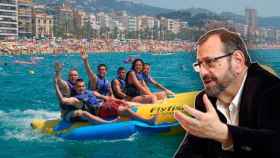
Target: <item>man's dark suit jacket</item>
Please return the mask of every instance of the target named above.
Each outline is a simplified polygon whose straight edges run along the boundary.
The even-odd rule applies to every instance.
[[[280,80],[276,77],[259,66],[258,64],[254,63],[249,67],[242,94],[240,103],[239,120],[239,125],[237,126],[228,125],[229,132],[233,139],[234,145],[234,152],[227,151],[223,151],[220,143],[216,141],[208,139],[204,139],[188,134],[185,137],[174,156],[176,158],[196,158],[205,157],[209,158],[228,157],[244,157],[251,158],[263,156],[266,158],[280,158],[280,90]],[[198,94],[195,103],[195,108],[205,112],[205,108],[203,104],[202,97],[205,92],[203,91]],[[210,98],[209,98],[216,110],[221,121],[226,123],[226,118],[216,109],[216,102],[217,98]]]

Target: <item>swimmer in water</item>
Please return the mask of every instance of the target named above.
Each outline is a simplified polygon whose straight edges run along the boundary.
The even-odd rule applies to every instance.
[[[17,64],[25,64],[30,65],[37,64],[37,62],[33,60],[31,61],[25,61],[15,60],[14,63]]]

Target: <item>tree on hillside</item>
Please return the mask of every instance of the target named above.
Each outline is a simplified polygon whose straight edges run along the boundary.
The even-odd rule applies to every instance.
[[[91,22],[85,22],[85,23],[81,29],[81,32],[82,38],[91,39],[93,37],[93,33],[94,31],[90,23]]]

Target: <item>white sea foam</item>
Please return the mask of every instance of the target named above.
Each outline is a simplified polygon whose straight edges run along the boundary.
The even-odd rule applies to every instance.
[[[39,109],[39,110],[32,109],[28,109],[23,111],[19,110],[16,110],[7,112],[3,111],[0,110],[0,127],[5,130],[3,130],[4,132],[0,135],[0,139],[9,140],[15,139],[19,141],[35,141],[33,140],[42,141],[51,141],[53,140],[48,138],[50,137],[44,139],[44,134],[40,134],[40,133],[31,129],[30,123],[31,123],[33,119],[49,119],[58,118],[59,116],[59,112],[55,111],[51,111],[43,110]]]
[[[32,129],[30,125],[33,119],[54,119],[59,117],[60,113],[57,111],[50,111],[41,109],[37,110],[33,109],[22,110],[15,110],[7,112],[3,111],[0,110],[0,128],[3,129],[3,133],[0,134],[0,139],[7,140],[15,140],[23,142],[28,141],[50,142],[55,141],[65,141],[61,139],[54,136],[53,137],[49,135],[44,134]],[[96,141],[96,143],[111,143],[127,141],[129,142],[134,141],[137,137],[137,133],[134,134],[128,138],[124,139],[110,140],[104,140]]]
[[[129,137],[124,139],[120,139],[108,140],[101,140],[96,142],[99,143],[97,142],[101,143],[105,143],[103,142],[109,143],[124,142],[131,142],[136,140],[137,138],[138,133],[135,133],[133,134]]]

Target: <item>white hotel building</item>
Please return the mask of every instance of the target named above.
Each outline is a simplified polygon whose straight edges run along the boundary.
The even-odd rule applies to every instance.
[[[2,39],[8,37],[17,37],[18,35],[18,28],[17,11],[17,0],[0,0],[0,38]]]

